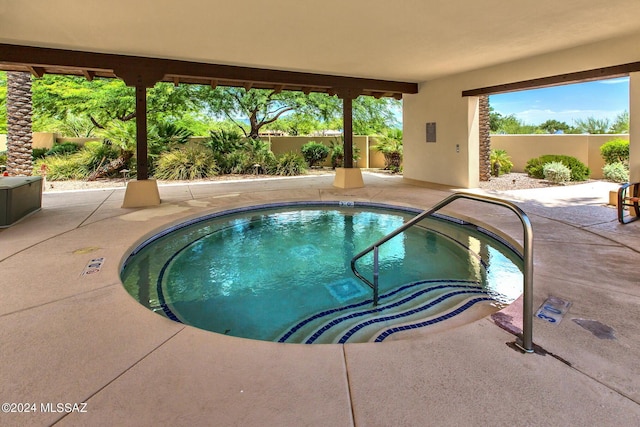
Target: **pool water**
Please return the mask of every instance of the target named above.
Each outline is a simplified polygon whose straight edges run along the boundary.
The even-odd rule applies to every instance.
[[[415,216],[415,212],[364,206],[319,205],[314,204],[244,210],[177,227],[146,242],[127,259],[122,271],[122,279],[127,291],[145,306],[169,318],[203,329],[233,336],[280,342],[313,343],[378,341],[426,322],[425,327],[444,321],[478,304],[488,304],[498,309],[514,301],[522,292],[522,260],[511,248],[476,230],[436,219],[426,220],[386,243],[380,250],[380,302],[378,307],[372,307],[372,290],[353,275],[349,263],[353,256]],[[358,268],[367,277],[372,277],[372,255],[358,261]]]

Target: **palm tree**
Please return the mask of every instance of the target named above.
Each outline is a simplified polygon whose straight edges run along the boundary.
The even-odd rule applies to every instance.
[[[23,72],[7,72],[7,96],[6,100],[7,112],[7,171],[10,176],[30,176],[32,173],[32,110],[31,87],[31,74]]]

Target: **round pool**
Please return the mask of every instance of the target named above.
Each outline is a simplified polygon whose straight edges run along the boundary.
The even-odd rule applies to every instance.
[[[387,242],[380,249],[379,305],[372,305],[372,290],[352,274],[349,262],[353,256],[419,213],[413,209],[377,204],[346,202],[305,202],[266,205],[221,212],[186,222],[163,231],[137,246],[123,263],[121,277],[127,291],[144,306],[173,320],[217,333],[262,340],[292,343],[350,343],[399,339],[434,328],[460,324],[461,319],[474,320],[511,303],[522,293],[522,259],[518,251],[495,234],[465,222],[441,216],[427,219]],[[367,277],[373,277],[372,254],[358,261],[357,268]]]

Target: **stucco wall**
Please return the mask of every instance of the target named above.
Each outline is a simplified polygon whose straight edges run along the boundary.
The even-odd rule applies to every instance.
[[[262,139],[270,141],[272,151],[277,155],[283,154],[291,151],[301,153],[300,147],[310,141],[315,141],[328,146],[337,139],[333,137],[267,137]],[[360,150],[360,158],[354,166],[365,168],[384,168],[384,156],[371,148],[378,142],[373,137],[363,136],[353,136],[354,145]],[[323,165],[330,166],[330,158],[329,156]]]
[[[477,104],[477,97],[462,98],[461,91],[579,71],[640,61],[640,33],[629,36],[548,54],[421,83],[418,94],[404,96],[404,176],[409,179],[460,187],[475,187],[478,183],[478,164],[479,142],[475,131],[472,126],[474,110]],[[640,78],[635,78],[636,84],[632,82],[630,110],[632,129],[640,129],[640,94]],[[425,126],[427,122],[437,122],[437,143],[425,143]],[[633,173],[640,175],[640,147],[633,151],[635,157],[631,159]],[[633,148],[633,133],[630,140]]]
[[[605,163],[600,153],[600,146],[613,138],[629,139],[629,134],[617,135],[608,134],[604,135],[491,135],[491,149],[505,149],[514,164],[513,172],[523,172],[528,160],[547,154],[556,154],[573,156],[580,160],[591,169],[591,178],[598,179],[603,178],[602,169]]]

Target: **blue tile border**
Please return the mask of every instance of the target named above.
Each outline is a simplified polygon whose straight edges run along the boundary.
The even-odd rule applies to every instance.
[[[355,308],[371,305],[373,301],[371,298],[358,303],[320,312],[303,320],[294,326],[279,339],[278,342],[284,342],[300,329],[309,323],[320,318]],[[430,290],[440,289],[450,287],[460,287],[460,285],[452,285],[455,283],[474,284],[477,286],[465,286],[469,288],[480,289],[481,285],[479,282],[462,280],[451,280],[440,279],[436,280],[426,280],[414,282],[404,285],[388,293],[384,294],[379,297],[379,300],[382,301],[408,289],[425,284],[434,283],[447,283],[450,285],[446,285],[430,288]],[[381,311],[380,306],[376,309],[370,310],[371,311]]]
[[[455,316],[465,311],[477,303],[483,301],[493,301],[493,298],[482,297],[478,298],[475,298],[469,301],[457,309],[440,317],[421,322],[415,323],[408,325],[404,325],[388,329],[379,335],[374,342],[381,342],[389,336],[395,333],[411,329],[415,329],[435,324]]]
[[[355,326],[343,335],[338,342],[342,344],[347,342],[356,332],[365,327],[377,323],[385,322],[389,320],[395,320],[410,316],[432,307],[452,297],[463,294],[482,294],[482,292],[464,291],[456,291],[442,296],[416,309],[401,313],[368,320]],[[458,310],[454,310],[454,311],[428,321],[416,324],[422,326],[415,326],[418,327],[425,326],[443,321],[452,317],[458,314]],[[483,297],[477,298],[471,301],[479,302],[484,300],[493,301],[493,299],[488,297]],[[397,329],[399,330],[393,332],[398,332],[401,328],[392,328],[393,330]],[[469,306],[460,312],[465,310],[471,306]]]

